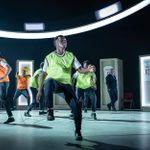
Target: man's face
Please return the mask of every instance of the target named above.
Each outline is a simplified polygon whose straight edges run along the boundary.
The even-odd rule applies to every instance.
[[[58,47],[64,49],[67,47],[67,41],[65,37],[58,37],[58,39],[56,41],[56,47]]]

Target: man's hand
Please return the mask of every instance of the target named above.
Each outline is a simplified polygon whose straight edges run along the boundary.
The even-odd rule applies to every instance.
[[[89,65],[88,68],[90,72],[95,72],[96,71],[96,67],[93,65]]]
[[[36,101],[38,101],[39,103],[42,93],[39,89],[38,92],[36,96]]]

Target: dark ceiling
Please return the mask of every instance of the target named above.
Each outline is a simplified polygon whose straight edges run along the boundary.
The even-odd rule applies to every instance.
[[[94,11],[109,5],[113,3],[119,1],[117,0],[88,0],[90,1],[84,0],[32,0],[0,0],[0,29],[9,30],[22,31],[23,29],[23,23],[26,22],[43,22],[47,25],[46,30],[55,30],[72,27],[73,25],[77,26],[89,23],[95,21],[95,18]],[[126,9],[141,1],[142,0],[120,0],[122,4],[123,9]]]

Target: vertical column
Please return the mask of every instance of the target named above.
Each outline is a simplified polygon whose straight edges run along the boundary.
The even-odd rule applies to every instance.
[[[121,100],[123,97],[123,64],[122,60],[121,60],[117,58],[107,58],[105,59],[100,59],[100,94],[101,100],[100,98],[101,109],[107,109],[107,104],[110,100],[110,98],[108,92],[107,93],[106,79],[105,79],[107,74],[112,66],[114,69],[117,81],[118,93],[118,99],[116,103],[116,109],[119,110],[121,109]]]
[[[32,60],[17,60],[16,67],[16,71],[19,72],[20,75],[21,69],[21,68],[25,67],[28,68],[28,75],[29,73],[32,77],[34,70],[34,61]],[[18,99],[17,102],[17,107],[19,108],[23,108],[24,109],[27,105],[27,101],[25,97],[21,95]],[[30,98],[30,103],[32,103],[32,98],[33,100],[32,95],[30,89],[27,90],[29,90]],[[29,87],[29,84],[28,85]]]
[[[145,111],[150,111],[150,55],[144,55],[139,57],[140,67],[140,97],[141,105],[141,109]]]

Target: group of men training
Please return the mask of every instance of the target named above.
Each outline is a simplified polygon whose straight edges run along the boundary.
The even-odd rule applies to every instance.
[[[24,67],[20,76],[17,72],[16,77],[18,82],[16,91],[13,98],[15,104],[17,99],[21,94],[25,96],[27,100],[28,108],[24,115],[27,117],[31,117],[30,110],[36,105],[36,101],[40,101],[40,109],[39,114],[43,114],[47,113],[47,120],[51,121],[55,119],[53,105],[53,93],[59,91],[64,93],[65,100],[69,106],[70,106],[74,122],[75,128],[75,136],[76,140],[82,140],[81,126],[82,120],[82,105],[84,108],[84,112],[87,112],[88,102],[90,98],[92,106],[92,111],[91,115],[96,121],[96,103],[97,99],[96,97],[95,90],[97,89],[96,84],[96,77],[95,73],[96,69],[94,65],[93,65],[88,61],[84,61],[82,66],[74,54],[70,51],[66,51],[67,45],[67,40],[62,34],[54,38],[54,45],[56,49],[48,54],[45,58],[44,62],[41,62],[40,69],[36,70],[33,76],[28,75]],[[10,101],[7,99],[9,83],[9,78],[8,76],[12,70],[10,66],[4,58],[0,55],[0,98],[3,102],[7,112],[8,118],[4,123],[7,124],[11,122],[15,121],[10,106]],[[29,86],[33,96],[33,101],[30,105],[30,97],[28,91],[28,78],[31,78]],[[46,101],[47,112],[44,112],[44,103]],[[76,69],[76,73],[72,76],[72,68]],[[75,83],[75,90],[73,85],[72,83]],[[42,96],[44,96],[44,101],[43,100]],[[111,105],[108,105],[109,109]],[[113,109],[115,107],[112,105]],[[83,101],[83,106],[82,104]]]
[[[91,74],[96,71],[95,70],[95,66],[89,64],[87,67],[82,67],[82,66],[78,60],[74,55],[72,52],[66,51],[67,44],[67,40],[66,39],[63,35],[60,35],[54,38],[54,44],[56,48],[57,49],[47,55],[41,68],[40,73],[37,73],[39,79],[35,81],[36,77],[36,73],[35,71],[35,76],[31,77],[31,81],[33,82],[31,88],[30,88],[34,99],[32,104],[30,106],[30,99],[29,94],[27,88],[27,81],[30,76],[26,74],[26,70],[22,68],[22,72],[20,76],[17,72],[16,77],[18,82],[17,87],[15,94],[13,98],[14,103],[15,103],[17,98],[21,95],[24,95],[27,99],[28,106],[29,106],[27,111],[24,115],[30,117],[30,113],[31,109],[35,106],[36,100],[40,101],[43,94],[44,92],[44,99],[47,105],[47,120],[53,120],[55,119],[54,115],[53,102],[53,93],[58,90],[64,91],[63,92],[67,103],[71,108],[72,112],[75,126],[75,134],[76,140],[82,140],[81,128],[82,114],[81,109],[82,105],[79,100],[82,96],[79,94],[76,96],[74,89],[72,85],[72,68],[76,68],[75,69],[79,74],[79,79],[82,73],[83,74],[88,74],[88,76],[93,78]],[[0,57],[0,94],[1,100],[2,100],[7,112],[8,118],[4,123],[6,124],[15,121],[10,106],[10,101],[7,99],[9,83],[9,78],[8,76],[12,70],[10,66],[5,59],[1,56]],[[92,85],[96,81],[89,80],[86,76],[85,81],[88,81],[89,86],[93,81]],[[87,86],[83,86],[83,88],[90,88]],[[76,84],[80,87],[81,83]]]

